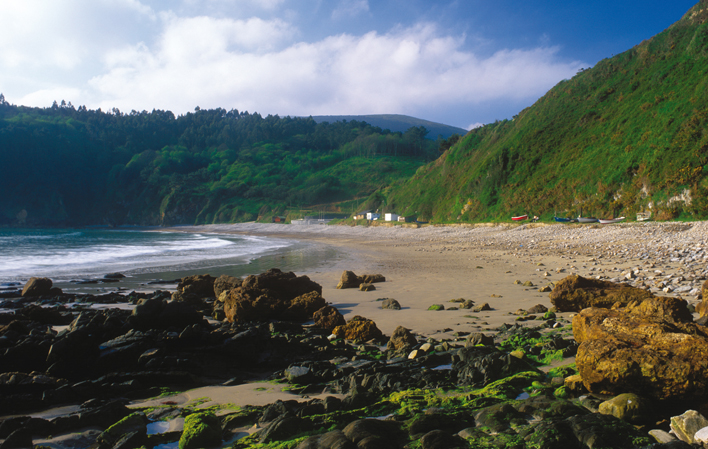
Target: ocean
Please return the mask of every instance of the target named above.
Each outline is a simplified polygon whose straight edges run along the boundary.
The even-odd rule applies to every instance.
[[[105,284],[99,291],[146,285],[157,280],[170,280],[192,274],[202,274],[243,276],[262,272],[270,268],[299,272],[314,269],[337,257],[337,250],[325,245],[268,237],[227,234],[160,232],[149,230],[91,228],[87,229],[0,229],[0,287],[8,287],[26,282],[31,277],[50,277],[57,286],[69,291],[97,290],[96,285],[84,286],[76,281],[102,278],[105,274],[119,272],[128,277],[117,284]]]

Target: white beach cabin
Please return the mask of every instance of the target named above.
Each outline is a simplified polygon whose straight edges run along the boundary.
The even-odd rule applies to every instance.
[[[399,215],[394,213],[386,213],[385,216],[385,221],[398,221],[398,219]]]

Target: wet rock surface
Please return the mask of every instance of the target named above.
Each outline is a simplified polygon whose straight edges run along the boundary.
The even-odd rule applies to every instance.
[[[346,324],[336,308],[323,302],[321,287],[304,277],[273,270],[246,279],[194,277],[182,281],[182,299],[163,292],[80,298],[87,305],[102,299],[135,304],[133,311],[63,306],[78,296],[59,294],[51,298],[21,299],[0,323],[0,411],[13,416],[0,420],[1,447],[27,447],[55,435],[71,435],[80,447],[151,447],[179,441],[180,447],[229,446],[235,448],[295,447],[300,448],[480,448],[615,448],[696,447],[703,421],[700,412],[684,413],[691,406],[700,411],[708,399],[705,382],[708,331],[694,322],[686,301],[674,298],[638,298],[612,308],[586,308],[576,315],[571,325],[540,305],[523,312],[539,313],[539,321],[504,325],[492,333],[460,333],[459,339],[422,338],[399,326],[388,338],[368,319],[356,316]],[[205,410],[164,399],[159,407],[127,408],[131,400],[159,396],[166,388],[177,392],[204,385],[237,385],[258,378],[289,388],[294,399],[265,405],[234,408],[224,405]],[[221,321],[209,320],[218,296],[225,297],[224,309],[248,311]],[[179,428],[155,434],[146,428],[162,419],[183,421]],[[72,409],[55,417],[31,418],[30,413],[70,405]],[[299,324],[314,317],[315,325]],[[248,299],[250,306],[235,305]],[[67,326],[57,333],[53,326]]]

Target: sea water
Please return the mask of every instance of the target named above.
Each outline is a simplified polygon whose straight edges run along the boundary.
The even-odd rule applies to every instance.
[[[32,276],[49,277],[56,283],[65,283],[80,280],[102,278],[105,274],[118,272],[140,281],[175,278],[190,274],[228,274],[236,276],[259,273],[270,268],[279,268],[284,271],[301,271],[315,268],[336,257],[336,251],[328,246],[271,237],[183,232],[156,232],[152,230],[112,229],[0,229],[0,287],[23,282]]]

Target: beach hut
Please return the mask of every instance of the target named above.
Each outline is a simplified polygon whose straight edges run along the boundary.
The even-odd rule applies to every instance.
[[[386,213],[385,216],[385,221],[398,221],[399,215],[394,213]]]
[[[379,218],[380,218],[380,214],[372,212],[368,212],[366,215],[366,219],[369,220],[375,220]]]
[[[354,215],[354,219],[356,220],[367,219],[367,214],[368,214],[372,212],[370,210],[366,210],[358,213]]]

